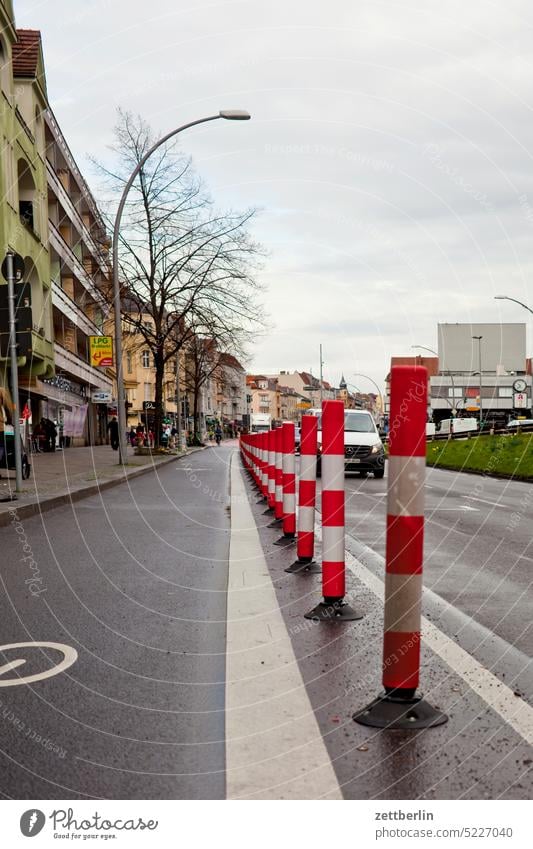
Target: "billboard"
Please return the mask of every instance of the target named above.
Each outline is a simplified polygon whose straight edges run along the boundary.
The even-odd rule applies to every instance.
[[[472,373],[479,370],[479,344],[481,344],[481,366],[483,373],[496,373],[500,371],[499,367],[503,367],[503,372],[524,372],[526,368],[526,324],[512,323],[462,323],[458,324],[438,324],[438,342],[439,368],[442,374],[449,370],[455,373]],[[471,337],[482,336],[481,343]]]
[[[89,336],[90,350],[90,364],[94,367],[113,367],[113,337],[107,336]]]

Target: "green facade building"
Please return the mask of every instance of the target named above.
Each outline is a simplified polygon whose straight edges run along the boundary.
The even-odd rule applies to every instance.
[[[31,284],[32,315],[32,357],[20,357],[19,362],[20,402],[25,402],[37,378],[46,379],[54,376],[54,357],[50,265],[48,245],[48,213],[44,115],[47,105],[46,87],[40,33],[33,30],[15,30],[12,0],[0,0],[0,151],[0,262],[9,248],[21,255],[25,262],[25,280]],[[0,387],[9,385],[9,362],[0,358]],[[38,399],[32,397],[31,402],[36,416]],[[2,277],[0,285],[7,285]]]

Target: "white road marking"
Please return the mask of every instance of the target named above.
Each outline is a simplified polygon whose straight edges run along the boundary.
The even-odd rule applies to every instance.
[[[522,699],[514,695],[512,690],[426,618],[422,616],[422,626],[423,640],[472,690],[528,743],[533,745],[533,708]],[[377,577],[348,551],[346,551],[346,567],[360,580],[382,601],[384,596],[384,582]],[[319,526],[315,531],[317,539],[321,541],[321,530]],[[385,564],[384,558],[375,551],[373,555]]]
[[[428,506],[427,509],[428,512],[452,512],[463,511],[480,512],[480,509],[478,508],[471,507],[467,505],[460,505],[453,507],[436,507]]]
[[[19,659],[8,663],[0,667],[0,676],[4,674],[25,664],[27,660]]]
[[[272,583],[235,453],[231,465],[231,529],[228,588],[226,678],[226,775],[228,799],[342,799],[342,793],[303,681]]]
[[[490,506],[497,507],[501,509],[506,509],[510,510],[515,509],[509,505],[505,505],[500,503],[490,501],[474,496],[465,495],[461,497],[469,500],[473,500]]]
[[[63,644],[51,642],[24,642],[20,643],[8,644],[0,646],[0,653],[13,649],[36,648],[48,648],[56,650],[63,654],[63,660],[54,666],[42,672],[33,674],[28,676],[5,679],[0,678],[0,687],[17,686],[32,683],[52,677],[61,673],[71,666],[77,659],[78,655],[75,649],[69,646]],[[26,663],[26,659],[18,658],[9,662],[0,668],[0,676],[8,671],[16,668]]]

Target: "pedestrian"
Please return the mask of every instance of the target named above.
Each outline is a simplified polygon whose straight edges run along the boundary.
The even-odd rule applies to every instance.
[[[10,393],[8,389],[0,386],[0,466],[2,466],[5,454],[5,425],[12,425],[12,410],[13,408]]]
[[[220,424],[217,424],[215,431],[215,438],[217,446],[221,444],[220,443],[222,439],[223,433]]]
[[[148,442],[150,447],[153,447],[154,443],[154,434],[152,429],[151,428],[148,432]]]
[[[54,452],[56,448],[57,429],[56,428],[55,422],[47,418],[41,421],[44,422],[45,436],[45,442],[46,448],[45,450]]]
[[[139,422],[136,428],[136,443],[139,447],[144,445],[144,425],[140,422]]]
[[[113,417],[111,421],[107,424],[107,430],[109,431],[110,439],[110,443],[113,450],[117,450],[119,446],[119,427],[118,422],[116,417]]]

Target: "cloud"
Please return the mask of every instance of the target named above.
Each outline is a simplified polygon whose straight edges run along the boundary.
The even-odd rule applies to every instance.
[[[264,207],[255,232],[271,252],[264,279],[270,289],[265,303],[276,324],[276,332],[258,343],[254,366],[263,370],[318,367],[318,343],[324,343],[327,377],[334,381],[354,363],[380,383],[387,372],[391,355],[408,351],[411,344],[435,345],[437,321],[524,320],[526,315],[509,305],[505,313],[491,296],[501,290],[526,302],[533,300],[529,282],[533,263],[533,96],[530,39],[533,11],[523,0],[494,4],[479,0],[399,4],[393,0],[291,0],[191,3],[162,0],[150,7],[139,0],[82,0],[17,1],[17,25],[42,28],[50,96],[69,142],[91,182],[85,153],[105,157],[118,104],[141,113],[160,131],[228,105],[249,108],[254,120],[242,126],[221,122],[189,132],[180,139],[221,204]]]

